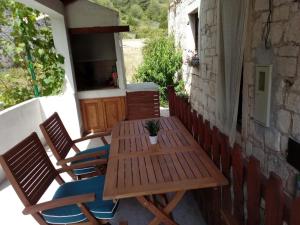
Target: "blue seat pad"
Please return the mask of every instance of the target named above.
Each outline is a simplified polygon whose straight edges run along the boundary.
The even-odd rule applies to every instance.
[[[98,219],[109,219],[113,218],[117,208],[118,203],[114,203],[114,202],[110,200],[106,201],[102,199],[104,186],[105,176],[99,176],[79,181],[70,182],[60,186],[54,195],[53,199],[57,199],[65,197],[73,196],[83,194],[92,193],[96,193],[96,201],[87,203],[86,204],[92,214]],[[64,224],[75,223],[87,220],[85,216],[77,205],[73,204],[74,205],[69,205],[44,211],[41,213],[47,222],[51,224]]]
[[[106,152],[104,156],[103,154],[100,158],[103,158],[108,159],[109,155],[109,153],[110,145],[106,145],[98,147],[90,149],[89,149],[82,151],[81,152],[76,154],[76,156],[89,153],[93,153],[100,152],[98,153],[105,152]],[[95,171],[94,167],[87,167],[85,168],[75,169],[74,168],[73,173],[78,176],[81,175],[95,172]],[[73,165],[77,163],[86,162],[86,161],[95,160],[95,158],[86,158],[88,159],[84,159],[72,162],[71,165]]]

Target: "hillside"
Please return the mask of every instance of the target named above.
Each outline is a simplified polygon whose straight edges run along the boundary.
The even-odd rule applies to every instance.
[[[126,34],[126,38],[147,38],[153,35],[157,35],[157,33],[161,33],[166,32],[167,28],[167,20],[168,8],[169,0],[90,0],[95,3],[120,11],[121,24],[130,25],[131,32]]]

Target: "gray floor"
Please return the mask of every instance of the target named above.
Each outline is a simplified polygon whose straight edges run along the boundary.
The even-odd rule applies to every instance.
[[[121,200],[119,207],[114,219],[111,222],[112,225],[118,225],[118,222],[123,221],[128,221],[128,225],[147,225],[154,217],[148,210],[143,207],[134,199],[127,199],[125,200]],[[201,215],[201,213],[196,202],[193,197],[193,193],[187,193],[180,203],[178,205],[173,212],[173,216],[175,221],[180,225],[206,225]]]

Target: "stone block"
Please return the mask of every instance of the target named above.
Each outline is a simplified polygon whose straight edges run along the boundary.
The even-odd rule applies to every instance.
[[[264,141],[265,132],[265,128],[259,124],[255,122],[253,122],[254,124],[253,128],[255,129],[251,132],[251,133],[255,139],[258,143],[256,144],[263,145]]]
[[[295,3],[291,3],[290,6],[290,13],[294,13],[298,11],[299,10],[298,5],[299,7],[299,3],[297,2],[293,2]]]
[[[281,132],[287,134],[289,132],[291,125],[291,119],[292,117],[290,112],[282,109],[278,111],[277,116],[277,122],[276,120],[277,127]]]
[[[287,179],[289,175],[289,172],[285,159],[280,158],[277,154],[271,154],[271,152],[270,151],[267,158],[268,162],[268,172],[274,172],[282,178],[283,183],[286,182]]]
[[[298,56],[297,69],[297,76],[300,77],[300,56]],[[299,90],[299,89],[298,88],[298,90]]]
[[[297,58],[283,57],[277,57],[277,65],[278,73],[283,76],[288,77],[294,77],[296,75],[297,65]]]
[[[258,147],[254,145],[253,146],[252,150],[253,149],[252,153],[255,158],[256,158],[263,164],[265,160],[265,153],[263,149]]]
[[[208,10],[207,13],[207,19],[206,20],[208,25],[211,26],[214,24],[214,10]]]
[[[285,104],[287,109],[288,109],[296,113],[300,113],[300,95],[296,93],[292,92],[288,94],[287,100]]]
[[[300,76],[297,76],[297,77],[293,84],[291,88],[292,91],[299,92],[300,94]]]
[[[252,47],[255,48],[259,46],[262,42],[261,36],[262,37],[263,26],[261,18],[258,18],[254,23],[253,30],[256,32],[252,32]]]
[[[270,30],[271,36],[270,34],[271,38],[271,42],[273,46],[274,45],[279,44],[282,39],[285,26],[285,24],[281,22],[275,22],[277,23],[272,23],[271,28],[271,32]]]
[[[286,56],[290,57],[292,56],[297,57],[299,53],[299,46],[295,46],[289,45],[288,46],[284,46],[279,48],[278,55],[281,56]]]
[[[218,56],[214,56],[213,59],[213,65],[212,69],[213,73],[218,74],[219,63],[219,59]]]
[[[273,13],[272,20],[273,22],[277,21],[288,20],[289,18],[289,11],[290,9],[288,5],[282,5],[282,6],[274,8]]]
[[[250,63],[245,63],[244,66],[244,74],[245,80],[246,80],[248,85],[254,85],[254,79],[255,75],[254,70],[255,66],[253,62],[248,62]]]
[[[268,148],[279,152],[280,150],[280,138],[281,136],[279,131],[275,129],[269,128],[270,129],[265,129],[265,144]]]
[[[268,10],[269,8],[269,1],[267,0],[256,0],[255,3],[255,11]]]
[[[247,156],[251,156],[253,153],[253,147],[251,142],[247,141],[246,146],[246,152]]]
[[[208,106],[207,110],[210,112],[211,112],[215,113],[216,111],[216,103],[215,99],[214,99],[210,97],[208,99]]]
[[[281,136],[281,152],[284,153],[285,153],[288,147],[288,143],[289,137],[287,136]]]
[[[273,0],[273,5],[276,6],[277,6],[285,4],[292,2],[294,2],[294,0]]]
[[[285,188],[288,193],[293,196],[295,195],[296,179],[295,173],[291,173],[288,178],[286,184],[286,188]]]
[[[216,7],[216,1],[214,0],[208,0],[207,3],[207,8],[211,9]]]
[[[293,115],[292,128],[292,133],[293,137],[294,137],[298,140],[300,141],[300,114],[295,114]]]
[[[286,34],[285,35],[285,39],[286,41],[295,43],[300,44],[300,25],[299,27],[300,21],[300,11],[298,11],[294,16],[293,15],[289,21]]]
[[[280,106],[284,104],[285,99],[284,98],[286,90],[285,88],[285,84],[283,80],[281,81],[280,82],[278,86],[278,88],[275,93],[274,99],[274,103],[276,106]]]

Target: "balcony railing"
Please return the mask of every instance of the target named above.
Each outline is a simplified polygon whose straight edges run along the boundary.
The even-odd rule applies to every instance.
[[[32,99],[4,110],[0,112],[0,154],[2,154],[31,133],[35,131],[38,133],[42,141],[44,141],[43,137],[40,132],[39,125],[48,117],[54,112],[58,112],[62,118],[71,136],[78,138],[81,134],[79,115],[76,105],[77,105],[74,95],[70,94],[67,94],[59,96],[44,97]],[[4,175],[2,169],[0,169],[0,184],[4,179]]]

